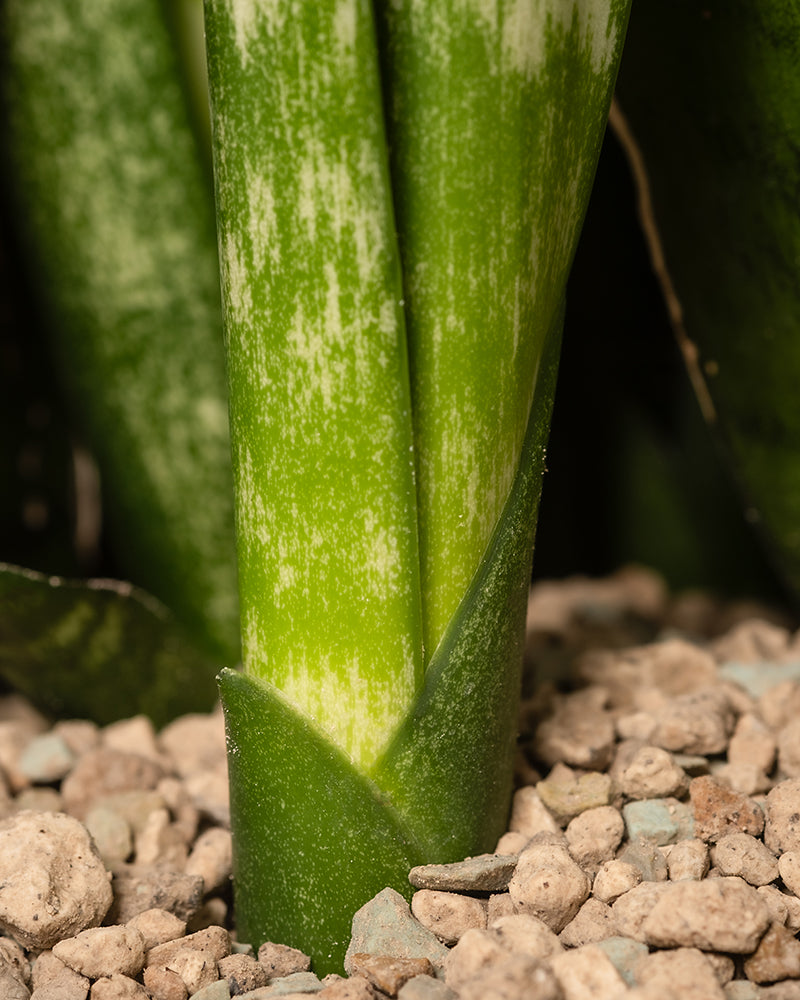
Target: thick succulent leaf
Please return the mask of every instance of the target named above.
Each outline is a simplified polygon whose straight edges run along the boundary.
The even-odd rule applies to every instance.
[[[426,673],[425,686],[373,778],[424,846],[428,861],[445,862],[492,849],[507,823],[517,725],[526,608],[537,513],[558,363],[564,309],[559,310],[546,338],[534,400],[517,476],[491,544]]]
[[[18,225],[39,297],[47,311],[62,376],[83,419],[109,495],[108,518],[124,573],[165,602],[223,662],[236,663],[239,648],[232,490],[218,269],[210,178],[191,126],[173,45],[159,0],[110,0],[101,4],[76,0],[9,0],[0,10],[0,83],[3,101],[4,157]]]
[[[796,590],[800,587],[800,415],[797,388],[800,377],[800,285],[797,266],[800,253],[800,155],[800,79],[797,40],[800,35],[800,5],[793,3],[752,4],[742,0],[718,0],[700,5],[657,0],[633,6],[629,40],[619,80],[620,103],[628,125],[629,148],[643,156],[639,178],[657,231],[650,230],[655,246],[663,253],[673,315],[706,416],[718,429],[742,488],[749,519],[762,525]]]
[[[239,566],[245,669],[275,685],[365,769],[371,767],[402,718],[422,679],[422,646],[408,365],[372,14],[367,0],[243,4],[210,0],[207,17],[220,244],[231,391],[231,420],[237,493]]]
[[[419,529],[426,661],[431,659],[485,556],[519,467],[544,340],[558,313],[593,178],[627,20],[628,0],[577,2],[573,0],[442,0],[432,4],[413,0],[386,0],[376,5],[381,14],[382,64],[409,338],[419,502]]]
[[[216,698],[214,678],[218,666],[195,646],[161,603],[129,584],[108,580],[71,581],[0,563],[0,675],[44,711],[55,716],[89,718],[101,725],[140,713],[148,714],[159,727],[178,715],[193,711],[210,711]]]
[[[266,940],[285,942],[312,955],[316,974],[341,973],[354,911],[389,884],[409,895],[408,870],[426,858],[386,798],[310,721],[297,713],[275,690],[246,675],[227,670],[219,676],[228,738],[232,825],[235,831],[234,874],[239,938],[257,947]]]

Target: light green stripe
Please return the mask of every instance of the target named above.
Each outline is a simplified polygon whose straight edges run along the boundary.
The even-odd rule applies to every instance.
[[[246,669],[277,686],[300,711],[311,717],[363,768],[369,768],[398,725],[421,681],[422,657],[410,401],[399,269],[394,234],[373,25],[369,4],[355,0],[307,3],[210,0],[207,19],[224,294],[232,403],[232,429],[237,476],[240,576]]]
[[[545,333],[551,326],[562,296],[592,180],[626,14],[626,3],[537,0],[396,0],[382,4],[388,51],[392,169],[405,278],[417,449],[426,661],[432,656],[487,549],[517,471]]]

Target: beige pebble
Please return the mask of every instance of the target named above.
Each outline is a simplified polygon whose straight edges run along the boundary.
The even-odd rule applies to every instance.
[[[602,865],[595,877],[592,889],[594,897],[607,904],[611,904],[620,896],[636,886],[642,881],[642,873],[636,866],[619,860],[611,860]]]
[[[559,939],[564,946],[572,948],[599,942],[617,934],[617,927],[613,912],[607,904],[596,898],[590,897],[581,907],[577,914],[566,926],[559,935]]]
[[[681,1000],[724,1000],[725,994],[712,965],[701,951],[695,948],[682,947],[668,951],[658,951],[644,957],[635,967],[636,985],[646,986],[653,990],[671,990],[677,993]]]
[[[728,699],[717,687],[675,697],[670,701],[659,715],[658,724],[651,737],[653,744],[670,751],[706,755],[720,753],[726,749],[735,719]]]
[[[463,984],[488,969],[492,969],[510,958],[511,953],[498,937],[488,930],[472,929],[467,931],[447,954],[444,964],[446,985],[460,992]]]
[[[556,933],[560,932],[575,915],[590,893],[590,879],[572,859],[566,847],[533,844],[520,854],[515,873],[509,884],[509,893],[517,912],[528,913],[539,918]]]
[[[396,996],[402,986],[411,979],[419,975],[434,976],[434,969],[428,958],[401,958],[392,956],[355,953],[350,958],[352,974],[361,976],[369,981],[381,992],[390,996]]]
[[[712,775],[719,781],[736,791],[748,796],[758,795],[769,791],[773,784],[772,779],[757,765],[742,762],[734,764],[716,763],[712,766]]]
[[[116,974],[98,979],[91,985],[90,1000],[149,1000],[149,995],[144,986],[132,979],[122,975]]]
[[[786,926],[794,933],[800,932],[800,900],[794,895],[782,892],[774,885],[766,885],[758,888],[757,892],[767,906],[772,921]]]
[[[103,746],[114,750],[141,755],[163,765],[163,761],[157,745],[155,731],[151,719],[143,714],[114,722],[105,726],[100,732],[100,739]]]
[[[136,790],[153,790],[163,774],[163,769],[157,763],[138,754],[114,750],[101,747],[82,756],[62,783],[61,790],[66,810],[81,820],[93,805],[106,796],[115,793]]]
[[[732,734],[728,747],[727,757],[730,764],[746,764],[754,766],[767,774],[772,768],[775,760],[776,750],[775,738],[763,721],[753,713],[746,713],[739,718]]]
[[[668,884],[665,893],[658,900],[642,926],[647,944],[659,947],[695,947],[707,950],[743,954],[752,952],[769,924],[769,914],[766,906],[754,888],[738,877],[721,877],[698,882],[690,881]]]
[[[790,635],[787,629],[760,618],[749,618],[736,624],[721,637],[715,640],[711,647],[715,657],[719,662],[734,661],[742,663],[756,663],[763,660],[777,660],[783,657],[789,647]]]
[[[800,778],[793,778],[782,782],[770,791],[766,798],[765,813],[764,842],[776,855],[791,851],[800,850]]]
[[[140,973],[144,965],[145,955],[144,938],[138,930],[128,926],[114,925],[114,926],[90,928],[73,937],[59,941],[52,948],[53,954],[72,969],[92,979],[114,973],[134,977]]]
[[[205,773],[215,769],[225,757],[226,753],[224,722],[221,711],[208,714],[200,713],[187,714],[178,718],[165,727],[159,734],[158,743],[161,750],[169,756],[177,773],[182,777]]]
[[[184,781],[185,789],[195,807],[202,813],[207,815],[216,823],[226,826],[230,826],[229,788],[227,762],[223,756],[216,766],[206,771],[201,771],[188,775]]]
[[[504,946],[514,953],[523,954],[532,958],[545,959],[563,951],[563,947],[555,933],[541,920],[528,914],[511,914],[497,918],[491,923],[490,930]]]
[[[681,797],[688,788],[689,780],[684,770],[675,763],[671,754],[662,748],[647,745],[638,750],[634,758],[621,775],[620,788],[624,795],[631,799],[650,799],[674,796]]]
[[[536,788],[543,802],[558,822],[566,824],[574,817],[588,809],[610,805],[614,792],[612,777],[606,773],[588,772],[579,774],[564,765],[556,764],[546,779],[537,783]]]
[[[258,948],[257,960],[265,970],[269,978],[281,978],[295,973],[309,971],[311,967],[311,958],[298,949],[280,943],[266,942]]]
[[[233,954],[222,958],[218,962],[219,977],[228,981],[232,995],[238,995],[267,985],[268,977],[265,969],[253,956],[244,954]]]
[[[657,725],[656,716],[651,712],[640,710],[618,716],[615,723],[618,736],[621,740],[631,739],[645,743],[649,740]]]
[[[168,809],[158,809],[150,813],[145,825],[136,836],[134,845],[135,863],[140,865],[163,866],[178,870],[184,870],[188,856],[188,846],[182,830],[171,822],[171,818]]]
[[[597,1000],[600,996],[606,1000],[621,1000],[628,992],[625,982],[605,952],[596,945],[588,944],[555,957],[550,964],[563,992],[564,1000]]]
[[[230,935],[225,928],[218,926],[212,926],[188,935],[156,946],[147,952],[146,961],[147,966],[152,964],[172,967],[174,955],[183,950],[198,950],[218,961],[231,953],[231,944]]]
[[[614,857],[614,853],[622,840],[625,830],[624,820],[619,810],[609,805],[585,810],[569,822],[565,833],[571,856],[585,871],[596,870],[598,866]]]
[[[800,715],[800,681],[787,679],[772,687],[765,692],[758,701],[758,713],[769,729],[776,732]]]
[[[762,841],[744,833],[734,833],[721,838],[711,852],[711,862],[724,875],[732,875],[741,876],[745,881],[754,886],[761,886],[774,881],[778,876],[778,861]]]
[[[362,977],[354,976],[346,979],[334,979],[328,977],[324,980],[326,984],[322,990],[312,996],[320,1000],[378,1000],[379,995],[369,981]],[[438,979],[433,982],[442,988],[440,993],[431,992],[426,996],[424,988],[414,987],[414,983],[420,984],[428,977],[415,977],[403,986],[397,995],[402,1000],[457,1000],[456,994],[449,990]]]
[[[491,894],[487,902],[487,926],[489,926],[494,922],[502,917],[516,913],[513,902],[508,892]]]
[[[512,803],[512,810],[509,825],[509,831],[523,834],[527,840],[541,832],[557,832],[561,829],[555,819],[544,804],[534,786],[524,786],[515,792]]]
[[[147,966],[143,973],[143,981],[153,1000],[188,1000],[189,993],[185,983],[178,973],[161,966]]]
[[[460,986],[458,992],[459,1000],[530,1000],[563,1000],[563,995],[553,974],[549,968],[533,959],[522,956],[512,955],[499,965],[484,972],[480,972]]]
[[[164,805],[168,808],[175,825],[182,833],[188,845],[196,839],[200,818],[200,813],[190,796],[183,781],[175,777],[168,775],[161,779],[156,787],[156,792],[164,799]]]
[[[411,902],[411,912],[418,921],[446,944],[454,944],[469,928],[485,928],[487,921],[487,908],[485,902],[470,896],[437,890],[421,889],[414,893]]]
[[[800,777],[800,719],[793,719],[781,728],[777,735],[777,755],[779,771],[784,775],[791,778]]]
[[[200,875],[203,879],[206,894],[222,889],[230,880],[232,868],[232,840],[230,831],[219,827],[210,827],[197,838],[187,859],[184,870],[187,874]]]
[[[95,723],[89,720],[60,720],[55,723],[52,731],[61,737],[76,757],[82,756],[86,753],[97,748],[100,742],[100,729]]]
[[[610,762],[615,742],[615,733],[613,717],[605,708],[609,694],[603,687],[591,686],[557,699],[552,714],[541,722],[537,728],[534,743],[537,758],[551,766],[559,761],[577,767],[597,770],[605,768]]]
[[[661,896],[672,888],[669,882],[652,882],[648,881],[639,884],[617,898],[612,905],[612,910],[619,935],[632,938],[640,942],[647,942],[643,927],[644,923]]]
[[[108,919],[116,923],[127,923],[138,914],[153,908],[164,909],[187,921],[197,913],[202,903],[203,893],[203,883],[201,878],[165,868],[127,864],[115,865],[113,882],[114,898]]]
[[[669,878],[673,882],[692,880],[697,881],[705,877],[708,872],[710,865],[709,849],[706,843],[698,838],[694,838],[680,841],[668,847],[666,856],[667,860]]]
[[[61,813],[36,813],[22,812],[0,824],[0,925],[21,944],[29,948],[46,949],[65,937],[73,936],[86,928],[98,925],[107,913],[112,900],[110,877],[99,857],[87,831],[77,820]]]
[[[517,855],[523,850],[531,838],[524,833],[516,831],[508,831],[498,839],[495,849],[495,854],[508,856]]]
[[[789,929],[779,923],[772,923],[762,938],[753,954],[744,963],[744,971],[749,980],[759,983],[768,983],[786,979],[800,979],[800,943]]]
[[[216,981],[219,977],[216,957],[210,950],[192,947],[180,948],[171,955],[168,962],[167,968],[178,975],[184,983],[190,996],[206,986]]]
[[[152,908],[137,914],[128,921],[127,926],[135,929],[143,936],[145,950],[149,951],[157,946],[181,937],[186,933],[186,922],[167,910],[156,908]]]
[[[780,876],[785,886],[789,890],[796,896],[800,896],[800,851],[788,851],[780,856],[778,860],[778,867]]]

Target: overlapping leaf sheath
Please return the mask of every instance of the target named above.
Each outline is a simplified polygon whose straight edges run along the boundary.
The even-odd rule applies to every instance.
[[[369,4],[366,0],[208,0],[207,19],[220,241],[230,373],[246,674],[221,676],[229,736],[238,920],[253,942],[277,936],[309,951],[322,972],[340,966],[353,910],[389,882],[402,889],[404,870],[418,858],[443,861],[490,848],[506,822],[532,541],[559,346],[564,286],[593,175],[627,14],[627,4],[522,1]]]

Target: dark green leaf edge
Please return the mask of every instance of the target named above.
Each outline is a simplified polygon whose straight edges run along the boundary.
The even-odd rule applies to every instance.
[[[101,725],[138,714],[147,714],[159,728],[178,715],[195,711],[210,711],[216,699],[214,678],[219,666],[193,644],[165,606],[145,592],[122,581],[92,579],[87,581],[68,580],[0,562],[0,675],[42,710],[53,716],[89,718]]]

